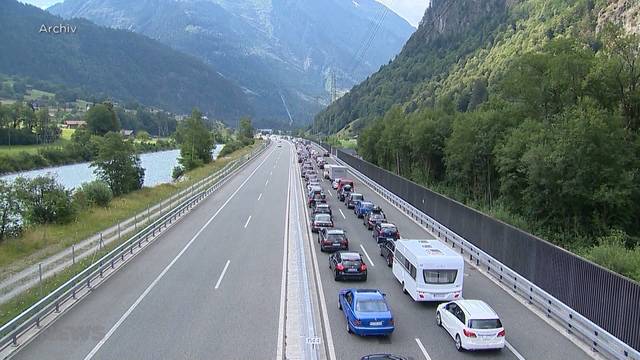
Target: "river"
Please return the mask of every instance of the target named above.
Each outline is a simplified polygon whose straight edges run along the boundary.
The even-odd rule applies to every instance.
[[[94,168],[90,167],[90,163],[79,163],[77,164],[65,165],[34,170],[11,174],[0,177],[2,180],[12,181],[19,177],[32,178],[39,176],[50,174],[54,176],[59,182],[69,189],[77,187],[83,183],[95,180]],[[142,166],[145,170],[144,186],[151,187],[159,184],[172,182],[172,170],[178,163],[180,150],[170,150],[141,154],[140,157]],[[223,146],[224,145],[217,145],[213,151],[213,159],[217,157]]]

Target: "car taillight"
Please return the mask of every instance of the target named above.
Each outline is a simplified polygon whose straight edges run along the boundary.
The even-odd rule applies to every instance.
[[[337,266],[336,264],[336,268],[338,271],[342,271],[344,270],[344,266],[342,264],[338,264]]]
[[[506,331],[504,329],[500,331],[497,335],[499,337],[504,337],[506,335]]]
[[[393,318],[389,320],[389,324],[392,325],[396,324],[395,323]]]
[[[366,264],[362,263],[364,264],[361,264],[360,269],[360,271],[365,271],[367,268]]]
[[[349,246],[347,245],[350,243],[347,241],[349,240],[345,238],[344,241],[345,245]]]
[[[467,329],[463,329],[463,333],[466,337],[475,338],[476,338],[476,334],[473,332]]]
[[[354,320],[354,326],[359,326],[361,325],[361,321],[359,320]]]
[[[330,223],[330,227],[333,227],[334,225],[332,221]]]

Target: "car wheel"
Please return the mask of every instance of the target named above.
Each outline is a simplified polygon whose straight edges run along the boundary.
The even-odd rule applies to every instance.
[[[437,326],[442,327],[442,324],[440,312],[437,312],[436,317],[436,322]]]
[[[347,327],[347,331],[350,335],[352,332],[352,331],[350,327],[348,319],[347,320],[347,325],[346,323]]]
[[[403,288],[402,290],[404,294],[408,294],[408,292],[405,287],[405,285],[406,284],[402,283],[402,288]]]
[[[338,300],[338,309],[341,310],[342,310],[342,306],[340,300]]]
[[[340,279],[339,275],[337,271],[335,271],[334,279],[335,281],[339,281]]]
[[[462,346],[461,339],[459,335],[456,335],[455,340],[455,344],[456,348],[458,351],[462,351],[464,350]]]
[[[364,275],[362,279],[363,282],[366,282],[367,280],[367,275]]]
[[[388,267],[392,267],[393,263],[393,260],[390,254],[387,258],[387,263]]]

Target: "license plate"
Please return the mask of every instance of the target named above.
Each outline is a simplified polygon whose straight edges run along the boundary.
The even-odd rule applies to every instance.
[[[339,243],[333,243],[333,246],[335,247],[339,247],[342,245]]]
[[[349,272],[357,272],[358,270],[359,269],[355,269],[351,268],[346,270]]]
[[[382,321],[379,321],[375,322],[370,322],[370,326],[380,326],[382,325]]]
[[[432,295],[434,296],[432,297],[437,298],[443,298],[447,295],[445,294],[436,294],[438,293]]]
[[[387,240],[392,241],[395,239],[393,238],[390,237],[386,238]]]

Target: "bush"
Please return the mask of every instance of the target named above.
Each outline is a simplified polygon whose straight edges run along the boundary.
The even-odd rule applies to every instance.
[[[614,230],[609,234],[598,239],[599,244],[587,250],[585,257],[613,271],[639,281],[640,279],[640,247],[637,246],[632,249],[627,248],[624,244],[627,237],[625,233],[618,230]]]
[[[219,157],[223,157],[228,155],[238,150],[243,147],[243,143],[239,141],[235,140],[233,140],[226,143],[223,148],[219,153]]]
[[[22,216],[28,223],[33,224],[64,223],[70,222],[76,214],[76,209],[72,199],[71,192],[67,190],[51,176],[41,176],[31,179],[19,178],[15,180],[15,184],[16,194],[22,209]]]
[[[185,169],[182,166],[178,165],[177,166],[173,168],[172,175],[172,177],[174,181],[181,177],[185,173]]]
[[[107,207],[113,198],[113,193],[108,184],[102,181],[97,180],[88,183],[84,183],[81,188],[81,192],[86,196],[86,199],[89,204],[103,207]]]

